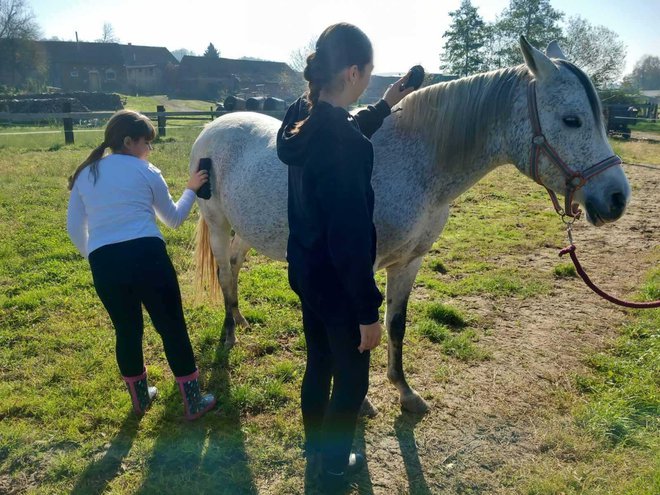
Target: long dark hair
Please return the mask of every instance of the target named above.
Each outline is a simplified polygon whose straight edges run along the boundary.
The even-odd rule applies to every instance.
[[[315,52],[308,55],[303,75],[308,82],[307,98],[310,114],[318,101],[321,90],[326,89],[342,91],[344,83],[337,76],[343,69],[356,65],[361,73],[373,58],[373,49],[370,41],[364,32],[354,25],[347,23],[337,23],[326,28],[316,42]],[[294,129],[296,133],[307,119],[297,123]]]
[[[110,148],[114,152],[120,152],[124,146],[124,142],[125,136],[135,140],[143,138],[148,142],[153,140],[156,135],[155,129],[149,118],[137,112],[130,110],[120,110],[111,117],[106,126],[104,136],[104,141],[92,151],[88,157],[79,165],[75,171],[69,178],[68,189],[72,189],[76,179],[83,169],[89,166],[95,183],[98,177],[98,162],[102,158],[106,148]]]

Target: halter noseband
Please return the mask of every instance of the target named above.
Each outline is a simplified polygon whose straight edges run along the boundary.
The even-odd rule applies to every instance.
[[[537,107],[536,92],[536,80],[531,80],[528,87],[528,108],[533,131],[533,135],[530,156],[530,175],[536,182],[545,187],[549,194],[555,209],[559,215],[577,218],[581,215],[580,209],[573,206],[573,199],[575,192],[585,185],[590,179],[613,166],[622,164],[622,160],[617,155],[613,155],[598,163],[589,167],[581,172],[573,170],[562,160],[554,149],[548,142],[542,131]],[[549,160],[561,170],[566,180],[565,203],[563,210],[555,193],[542,182],[539,172],[539,161],[541,154],[545,154]]]

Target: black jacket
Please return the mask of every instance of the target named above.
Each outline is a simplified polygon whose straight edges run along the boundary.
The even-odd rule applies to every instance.
[[[289,266],[289,278],[292,288],[328,322],[343,322],[357,318],[361,324],[369,324],[378,320],[378,311],[383,299],[374,281],[373,266],[376,254],[376,232],[373,223],[374,195],[371,185],[373,162],[373,149],[369,140],[391,110],[384,100],[352,116],[344,109],[320,101],[297,135],[290,132],[295,123],[307,117],[307,103],[302,97],[289,108],[277,137],[277,149],[280,160],[288,165],[288,205],[289,235],[287,251]]]

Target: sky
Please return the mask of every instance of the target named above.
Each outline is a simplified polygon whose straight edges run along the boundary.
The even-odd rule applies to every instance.
[[[375,73],[405,72],[411,65],[422,64],[428,72],[439,72],[439,56],[444,43],[442,36],[450,24],[449,12],[458,9],[461,0],[250,0],[230,2],[226,0],[151,1],[129,0],[27,0],[46,39],[55,36],[65,40],[75,40],[76,31],[81,41],[93,41],[101,36],[103,23],[110,23],[121,43],[152,46],[164,46],[171,50],[185,48],[201,55],[211,41],[226,58],[255,57],[268,60],[289,62],[291,52],[304,46],[318,35],[329,25],[342,20],[359,26],[369,37],[374,47]],[[660,56],[660,0],[551,0],[551,5],[569,17],[580,15],[595,25],[603,25],[616,32],[627,47],[626,74],[631,71],[635,63],[645,54]],[[471,0],[485,21],[493,21],[509,5],[509,0]]]

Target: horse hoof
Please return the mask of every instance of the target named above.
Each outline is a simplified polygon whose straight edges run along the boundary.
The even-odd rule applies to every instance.
[[[225,350],[229,350],[233,348],[235,346],[236,342],[236,338],[234,337],[230,338],[225,338],[224,342],[224,346]]]
[[[241,315],[239,315],[236,319],[235,317],[236,326],[244,330],[250,331],[250,325],[248,321]]]
[[[372,404],[368,398],[365,398],[361,406],[359,413],[360,416],[369,418],[373,418],[377,416],[379,412],[377,408]]]
[[[408,412],[416,414],[424,414],[429,411],[430,407],[426,401],[425,401],[417,392],[413,391],[400,399],[402,409]]]

